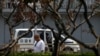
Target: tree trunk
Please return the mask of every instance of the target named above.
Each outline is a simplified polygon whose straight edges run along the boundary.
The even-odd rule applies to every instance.
[[[95,54],[95,56],[100,56],[99,50],[100,52],[99,48],[93,48],[93,50]]]
[[[0,0],[0,14],[2,14],[2,0]]]
[[[2,14],[2,8],[3,10],[5,0],[0,0],[0,14]]]
[[[55,39],[53,52],[52,55],[53,56],[58,56],[58,44],[59,40],[57,39]]]

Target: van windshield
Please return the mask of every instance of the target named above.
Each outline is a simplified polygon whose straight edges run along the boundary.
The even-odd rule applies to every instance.
[[[32,31],[30,32],[24,36],[22,37],[25,38],[31,38],[32,36]],[[19,31],[18,36],[22,35],[24,33],[28,31]]]

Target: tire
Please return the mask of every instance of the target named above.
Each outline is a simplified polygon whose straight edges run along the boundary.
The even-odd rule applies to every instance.
[[[74,51],[73,48],[69,47],[66,47],[62,50],[65,51]]]

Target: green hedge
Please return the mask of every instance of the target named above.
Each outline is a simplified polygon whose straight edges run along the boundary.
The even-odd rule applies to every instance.
[[[10,56],[51,56],[51,53],[30,53],[26,52],[23,52],[19,53],[12,53],[8,55]],[[82,53],[84,54],[78,53],[73,53],[69,54],[67,53],[59,53],[59,56],[95,56],[94,53]]]
[[[30,53],[26,52],[23,52],[19,53],[12,53],[7,56],[51,56],[51,53]]]

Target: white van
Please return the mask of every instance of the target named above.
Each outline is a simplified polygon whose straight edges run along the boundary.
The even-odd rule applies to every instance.
[[[67,38],[64,43],[65,47],[63,50],[66,51],[70,51],[79,52],[80,50],[80,45],[75,41],[69,38]],[[60,36],[63,38],[65,38],[65,36],[63,35]]]
[[[20,39],[19,40],[17,44],[19,45],[19,49],[18,47],[17,51],[26,51],[30,49],[33,49],[34,40],[34,36],[35,32],[39,33],[41,38],[41,34],[43,34],[43,37],[45,38],[42,38],[44,41],[46,45],[47,48],[49,46],[47,44],[48,40],[46,39],[47,33],[48,35],[51,43],[49,44],[52,45],[52,47],[49,48],[52,48],[54,46],[53,45],[54,40],[52,31],[49,29],[44,29],[38,28],[36,29],[32,29],[31,32],[22,38]],[[66,51],[67,47],[68,47],[72,48],[74,52],[78,52],[80,49],[80,47],[77,42],[73,40],[68,38],[64,43],[65,44],[65,48],[64,48]],[[20,35],[28,31],[28,29],[26,28],[22,28],[20,29],[16,29],[15,32],[15,36],[14,37],[15,39]],[[62,38],[66,38],[62,35],[61,36]]]
[[[31,32],[22,38],[20,39],[19,40],[17,44],[19,45],[19,47],[17,51],[26,51],[30,49],[33,49],[34,39],[34,37],[35,31],[40,34],[43,34],[44,38],[43,39],[46,45],[46,47],[48,47],[46,37],[47,34],[45,33],[48,33],[48,35],[51,39],[51,44],[53,44],[53,37],[52,39],[53,35],[50,29],[41,29],[37,28],[39,29],[32,29]],[[14,37],[15,39],[20,35],[28,31],[28,29],[24,28],[20,29],[16,29],[15,32],[15,36]]]

